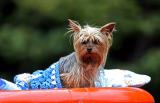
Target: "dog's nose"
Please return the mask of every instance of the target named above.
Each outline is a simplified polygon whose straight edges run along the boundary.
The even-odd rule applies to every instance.
[[[87,48],[87,51],[90,52],[92,51],[92,48]]]

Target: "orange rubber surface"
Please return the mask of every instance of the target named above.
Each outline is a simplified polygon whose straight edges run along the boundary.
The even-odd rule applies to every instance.
[[[65,89],[59,89],[41,90],[37,90],[19,91],[0,91],[0,103],[154,103],[154,99],[151,94],[150,94],[144,90],[138,88],[134,88],[129,87],[125,88],[83,88]]]

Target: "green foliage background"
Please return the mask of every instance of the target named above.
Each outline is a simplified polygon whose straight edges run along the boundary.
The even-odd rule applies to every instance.
[[[46,68],[48,66],[52,63],[56,61],[61,57],[73,52],[72,41],[67,33],[68,23],[67,19],[72,19],[77,21],[82,25],[86,24],[90,24],[94,26],[102,26],[107,23],[113,21],[117,23],[117,32],[114,33],[114,42],[112,47],[107,61],[106,68],[118,68],[131,70],[140,73],[150,75],[152,78],[152,82],[144,87],[142,87],[153,94],[156,100],[160,99],[160,93],[156,91],[159,89],[160,83],[159,77],[160,73],[160,34],[159,36],[160,28],[160,1],[158,0],[92,0],[1,0],[0,3],[0,69],[0,74],[2,78],[6,78],[12,81],[12,78],[15,74],[25,72],[33,72],[34,70]]]

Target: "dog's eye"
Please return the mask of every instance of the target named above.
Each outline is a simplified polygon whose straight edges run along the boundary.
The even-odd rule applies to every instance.
[[[98,44],[99,42],[99,40],[94,40],[93,42],[94,44]]]
[[[87,44],[87,41],[82,41],[81,44]]]

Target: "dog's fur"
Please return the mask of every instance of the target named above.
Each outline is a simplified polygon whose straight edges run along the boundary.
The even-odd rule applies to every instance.
[[[106,59],[108,52],[109,49],[112,44],[112,34],[115,29],[115,23],[109,23],[105,25],[100,28],[90,27],[92,26],[87,25],[82,28],[77,22],[69,19],[69,23],[70,31],[72,32],[73,42],[75,52],[74,52],[67,56],[60,59],[60,74],[63,87],[67,88],[80,87],[94,87],[95,85],[95,81],[96,81],[99,74],[100,69],[104,67],[106,60]]]

